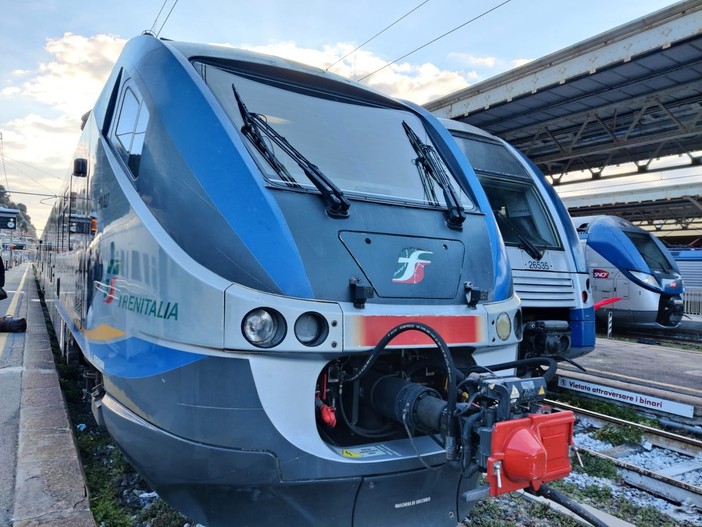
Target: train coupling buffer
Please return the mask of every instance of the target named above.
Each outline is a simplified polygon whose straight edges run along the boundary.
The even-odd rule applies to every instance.
[[[566,477],[572,470],[570,456],[575,418],[571,411],[546,413],[540,403],[546,391],[546,384],[544,378],[488,377],[481,380],[479,392],[482,396],[474,398],[483,406],[480,417],[477,421],[466,416],[461,426],[464,438],[469,429],[479,437],[475,461],[478,467],[485,472],[489,488],[481,491],[493,496],[527,488],[538,490],[543,483]]]

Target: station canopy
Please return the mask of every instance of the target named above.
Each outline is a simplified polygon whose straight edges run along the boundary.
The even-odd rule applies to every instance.
[[[426,104],[426,108],[437,116],[458,120],[481,128],[508,141],[534,161],[556,186],[577,182],[570,174],[586,172],[592,181],[646,173],[657,158],[680,156],[670,168],[699,167],[698,174],[702,175],[702,20],[702,1],[686,0],[515,69]],[[685,229],[702,218],[702,188],[670,203],[602,203],[600,209],[591,203],[584,209],[569,207],[571,214],[613,213],[640,222],[669,222]],[[626,164],[635,167],[630,173],[609,175],[604,168]]]

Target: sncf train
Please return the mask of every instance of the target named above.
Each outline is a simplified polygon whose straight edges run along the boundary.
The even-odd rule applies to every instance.
[[[610,318],[614,327],[630,329],[660,328],[674,328],[680,325],[684,312],[682,295],[685,291],[679,269],[670,252],[654,235],[624,219],[614,216],[586,216],[572,218],[583,244],[593,282],[593,292],[596,303],[617,300],[597,310],[597,320],[604,324]]]
[[[595,319],[591,286],[584,254],[570,217],[562,202],[539,169],[517,150],[504,141],[474,126],[447,119],[439,119],[453,136],[475,171],[490,203],[505,243],[516,291],[521,300],[524,326],[520,352],[521,357],[549,356],[559,360],[577,358],[593,350],[595,345]]]
[[[557,363],[549,358],[517,359],[522,324],[519,298],[514,294],[509,265],[491,207],[473,171],[445,129],[423,108],[395,100],[333,74],[278,58],[221,47],[166,41],[144,34],[128,41],[92,111],[86,114],[72,172],[44,230],[38,272],[64,354],[84,360],[92,379],[93,412],[138,471],[172,506],[209,527],[244,525],[456,526],[478,499],[524,488],[536,489],[569,473],[573,418],[570,412],[548,413],[540,403]],[[538,364],[543,375],[515,376],[525,364]]]

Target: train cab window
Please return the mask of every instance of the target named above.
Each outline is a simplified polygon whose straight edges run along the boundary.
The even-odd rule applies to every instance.
[[[149,119],[149,113],[143,101],[132,87],[128,87],[124,92],[114,132],[116,140],[113,144],[122,158],[129,168],[134,178],[139,178],[139,164],[143,148],[146,131]]]
[[[496,178],[478,174],[478,176],[496,217],[500,231],[506,244],[521,246],[526,240],[541,249],[557,249],[562,248],[545,206],[536,189],[531,181],[508,180]]]
[[[526,241],[541,249],[561,249],[562,245],[551,220],[551,216],[530,175],[522,164],[502,143],[470,134],[454,133],[454,138],[474,169],[486,193],[496,217],[504,242],[509,245],[523,246]]]
[[[629,238],[641,255],[646,263],[654,273],[674,273],[676,269],[653,239],[651,234],[631,231],[623,230],[624,234]]]
[[[369,102],[364,99],[355,99],[352,87],[345,87],[346,92],[324,91],[324,87],[300,84],[303,74],[290,79],[257,76],[249,72],[230,70],[223,66],[196,62],[195,66],[239,132],[243,130],[245,117],[237,98],[242,102],[248,115],[254,114],[288,142],[306,161],[318,168],[349,199],[396,202],[412,206],[439,208],[459,206],[470,211],[474,206],[465,185],[461,185],[438,153],[420,118],[415,114],[386,100]],[[274,143],[266,130],[256,130],[262,138],[257,147],[251,138],[242,132],[242,139],[260,169],[270,187],[299,192],[317,192],[313,179],[287,150]],[[435,159],[446,175],[458,203],[454,203],[451,194],[448,206],[442,187],[446,179],[427,177],[421,173],[422,167],[404,122],[435,155]],[[269,153],[262,153],[263,144],[268,145]]]

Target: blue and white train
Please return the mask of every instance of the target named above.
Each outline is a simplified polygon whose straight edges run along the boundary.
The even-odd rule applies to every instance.
[[[609,300],[617,300],[598,309],[596,313],[598,321],[603,324],[609,321],[611,314],[613,327],[623,329],[674,328],[680,325],[684,314],[683,295],[685,291],[683,281],[678,267],[670,252],[653,234],[619,217],[602,215],[572,218],[584,247],[593,282],[593,292],[596,303],[605,303]]]
[[[541,401],[556,361],[546,359],[517,360],[522,316],[497,224],[474,172],[446,130],[421,107],[397,101],[333,74],[278,58],[221,47],[166,41],[145,34],[128,41],[92,112],[86,114],[72,172],[43,233],[38,271],[64,355],[84,360],[96,382],[92,392],[94,413],[142,476],[173,506],[209,527],[243,525],[455,526],[481,497],[540,485],[569,474],[573,418],[571,412],[544,413]],[[519,378],[513,372],[535,364],[547,366],[543,377]],[[478,487],[480,472],[486,473],[488,486]]]
[[[584,253],[569,215],[561,200],[538,168],[517,150],[504,141],[476,127],[453,120],[441,119],[441,123],[449,130],[474,169],[491,205],[505,243],[516,291],[521,300],[524,325],[520,356],[525,358],[543,356],[553,357],[559,360],[576,358],[592,351],[595,345],[595,317],[591,286]]]

